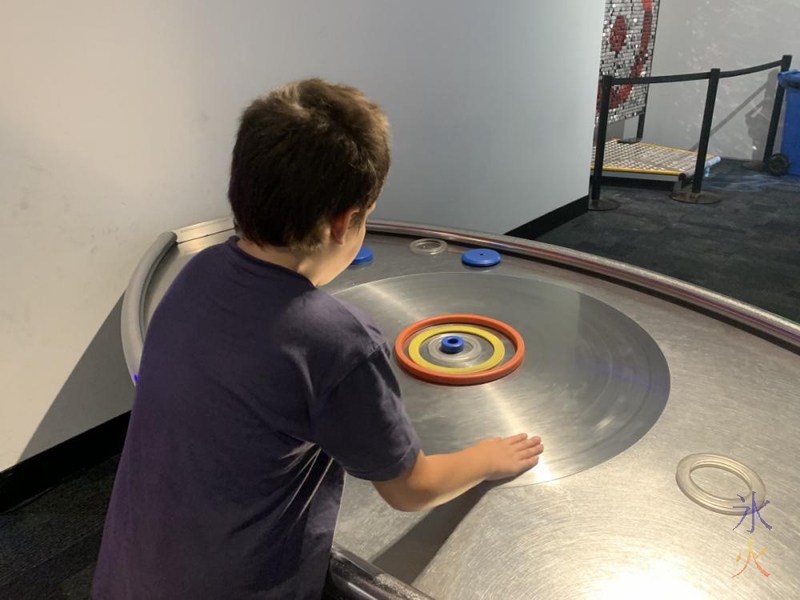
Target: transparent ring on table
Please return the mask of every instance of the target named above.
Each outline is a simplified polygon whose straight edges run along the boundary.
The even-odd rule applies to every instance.
[[[751,495],[744,500],[748,505],[751,501],[752,492],[755,492],[755,499],[757,508],[762,508],[766,499],[766,489],[763,481],[755,471],[749,467],[728,457],[722,455],[706,453],[687,455],[679,462],[676,473],[676,480],[679,487],[688,498],[707,509],[723,514],[738,515],[742,514],[741,506],[741,498],[725,498],[711,494],[702,489],[690,476],[693,471],[700,468],[714,468],[726,471],[740,478],[749,488]]]
[[[448,246],[446,242],[442,240],[430,238],[423,238],[411,242],[409,246],[411,251],[416,254],[429,255],[435,255],[446,251]]]

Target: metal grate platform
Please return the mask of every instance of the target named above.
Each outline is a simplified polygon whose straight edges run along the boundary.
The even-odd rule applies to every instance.
[[[604,177],[674,181],[677,189],[687,180],[694,176],[697,152],[644,143],[623,143],[614,138],[606,142],[603,172]],[[720,162],[720,157],[707,154],[705,166],[706,170]],[[593,148],[591,169],[594,170],[595,148]]]

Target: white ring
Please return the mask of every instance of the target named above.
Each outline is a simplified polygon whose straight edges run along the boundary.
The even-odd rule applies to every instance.
[[[691,473],[698,468],[714,468],[726,471],[739,477],[749,488],[750,492],[755,492],[756,507],[760,509],[764,505],[766,498],[766,490],[763,481],[755,471],[749,467],[728,457],[715,454],[701,453],[687,456],[679,462],[676,473],[676,480],[679,487],[688,498],[707,509],[723,514],[738,515],[742,514],[741,507],[737,508],[734,504],[742,502],[737,498],[725,498],[708,493],[697,485],[691,477]],[[750,504],[752,495],[750,493],[744,504]]]

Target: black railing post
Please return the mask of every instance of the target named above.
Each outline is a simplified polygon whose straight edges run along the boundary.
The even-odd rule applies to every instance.
[[[702,185],[705,174],[705,166],[711,131],[716,99],[720,77],[721,69],[715,68],[710,71],[710,76],[702,125],[692,189],[692,194],[699,194],[702,189]]]
[[[639,117],[638,121],[636,138],[640,141],[643,139],[644,130],[646,117],[646,107]]]
[[[599,117],[596,138],[594,169],[592,179],[590,210],[608,210],[619,206],[614,202],[600,202],[601,182],[605,151],[605,147],[610,107],[611,94],[614,82],[614,77],[610,75],[603,75],[601,85],[601,100]]]
[[[765,149],[762,162],[766,163],[773,154],[785,92],[785,90],[782,86],[778,85],[773,106]],[[791,67],[792,55],[783,55],[781,63],[780,72],[788,71]]]

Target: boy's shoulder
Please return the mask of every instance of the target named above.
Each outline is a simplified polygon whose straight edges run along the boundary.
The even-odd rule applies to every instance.
[[[342,344],[357,343],[366,351],[371,352],[386,345],[386,340],[381,331],[369,316],[359,308],[318,289],[313,292],[307,305],[304,317],[309,320],[308,325],[323,333],[336,345]]]
[[[197,253],[180,275],[186,278],[184,287],[194,295],[198,287],[206,289],[213,288],[216,295],[232,298],[232,305],[239,307],[235,314],[237,320],[250,319],[253,328],[265,327],[259,334],[270,332],[290,347],[299,344],[307,348],[326,348],[331,352],[347,355],[366,355],[386,347],[386,340],[371,318],[360,309],[333,296],[323,289],[314,287],[308,280],[283,268],[250,258],[236,248],[232,240]]]
[[[300,305],[301,309],[290,316],[291,321],[280,327],[279,343],[285,352],[299,359],[317,383],[321,396],[325,396],[360,365],[382,364],[388,361],[391,351],[382,333],[369,316],[358,308],[340,300],[319,289],[314,289]],[[370,393],[375,391],[370,387]]]

